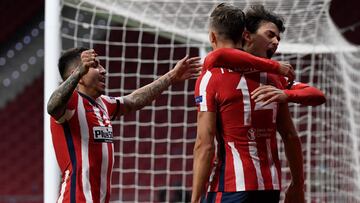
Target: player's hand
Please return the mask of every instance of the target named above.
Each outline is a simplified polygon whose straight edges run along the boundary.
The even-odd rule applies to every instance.
[[[177,62],[176,66],[171,71],[172,78],[172,82],[174,83],[178,82],[183,81],[190,78],[195,78],[199,76],[201,71],[201,67],[202,65],[200,62],[201,57],[194,57],[190,58],[187,56],[184,57],[184,58]]]
[[[81,75],[85,75],[88,71],[90,67],[97,67],[98,65],[98,61],[96,52],[92,49],[90,49],[82,52],[80,57],[81,63],[79,67],[80,73]]]
[[[292,182],[289,186],[285,194],[285,198],[284,203],[303,203],[305,202],[304,193],[304,188],[303,184],[299,185],[297,185]]]
[[[290,64],[291,63],[285,62],[280,61],[279,64],[280,64],[279,73],[281,75],[288,78],[288,82],[291,83],[293,80],[294,82],[295,76],[295,72],[293,68]]]
[[[284,103],[288,101],[288,95],[282,90],[270,85],[263,85],[253,90],[255,91],[251,92],[251,98],[255,100],[255,102],[263,102],[262,106],[266,106],[268,104],[272,102]]]

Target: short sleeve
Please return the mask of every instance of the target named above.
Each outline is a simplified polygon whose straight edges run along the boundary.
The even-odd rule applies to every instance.
[[[101,98],[104,103],[106,107],[110,118],[113,120],[119,115],[123,112],[124,112],[124,102],[122,97],[112,97],[104,95],[102,95]]]
[[[66,109],[63,115],[57,120],[55,121],[58,123],[64,123],[64,122],[69,120],[73,117],[77,107],[78,96],[77,91],[74,91],[71,96],[66,106]]]
[[[198,108],[198,111],[211,112],[215,112],[216,110],[215,96],[216,94],[216,86],[215,82],[216,82],[211,71],[207,71],[202,73],[200,77],[197,79],[195,89],[195,102]]]

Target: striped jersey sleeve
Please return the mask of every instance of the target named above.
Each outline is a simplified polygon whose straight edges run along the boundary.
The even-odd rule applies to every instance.
[[[215,99],[216,93],[216,81],[214,77],[213,76],[213,71],[217,71],[219,69],[214,69],[211,71],[206,71],[202,72],[201,76],[197,79],[195,89],[195,102],[198,108],[198,111],[213,112],[217,111],[216,110],[216,103]]]
[[[102,101],[105,105],[108,111],[108,114],[111,119],[112,120],[113,120],[117,117],[124,112],[124,101],[122,97],[112,97],[104,95],[101,96]]]

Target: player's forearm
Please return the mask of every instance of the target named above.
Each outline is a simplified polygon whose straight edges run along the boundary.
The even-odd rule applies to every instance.
[[[301,147],[301,142],[298,136],[294,125],[291,118],[287,103],[283,103],[279,105],[277,120],[277,129],[282,138],[284,144],[285,152],[289,165],[292,177],[293,183],[302,187],[304,181],[303,172],[303,157]]]
[[[126,112],[137,110],[142,108],[147,105],[151,104],[152,101],[157,97],[172,84],[173,78],[173,74],[171,71],[156,80],[151,83],[136,90],[130,94],[124,97],[124,103],[126,110]]]
[[[277,74],[280,66],[278,62],[272,60],[254,56],[246,52],[237,49],[229,48],[221,48],[209,53],[205,62],[204,66],[205,68],[216,67],[220,67],[229,68],[236,71],[243,72],[248,71],[253,69],[261,71],[269,72]]]
[[[64,113],[65,112],[66,106],[70,98],[78,84],[78,83],[82,76],[79,69],[77,68],[52,94],[47,104],[47,112],[56,119],[59,119]]]
[[[205,190],[205,185],[208,179],[211,167],[213,157],[215,152],[214,137],[216,133],[216,113],[212,112],[198,112],[197,120],[198,120],[197,136],[194,148],[193,178],[192,201],[194,203],[199,201],[201,197]]]
[[[195,145],[194,152],[193,174],[193,180],[192,195],[191,202],[194,203],[198,203],[205,190],[205,186],[209,176],[209,174],[211,167],[211,162],[214,155],[214,146],[210,145],[206,146],[200,146],[196,143]]]
[[[310,86],[307,86],[302,88],[296,89],[284,90],[284,91],[288,96],[288,102],[298,103],[303,105],[307,105],[314,106],[320,105],[326,102],[326,99],[324,93],[318,89],[314,87]]]
[[[304,183],[303,168],[303,157],[301,147],[301,142],[299,137],[295,135],[288,135],[286,139],[283,139],[284,143],[285,154],[287,158],[288,161],[293,183],[294,184],[302,187]]]

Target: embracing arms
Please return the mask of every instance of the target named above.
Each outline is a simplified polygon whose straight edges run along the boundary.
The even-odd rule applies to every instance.
[[[208,54],[204,63],[204,68],[207,69],[214,67],[222,67],[231,69],[238,72],[247,72],[255,69],[259,71],[267,72],[285,76],[283,77],[279,77],[282,83],[284,83],[284,87],[288,87],[288,81],[291,85],[295,77],[295,72],[290,64],[282,62],[278,62],[268,59],[257,57],[240,50],[231,48],[222,48],[211,52]],[[263,105],[273,102],[277,102],[281,103],[288,102],[298,103],[304,105],[316,106],[324,103],[326,100],[324,93],[320,90],[314,87],[304,83],[295,82],[288,90],[282,90],[269,85],[262,85],[251,93],[253,98],[257,101],[264,101]],[[286,80],[284,77],[289,78]]]
[[[221,48],[213,51],[208,54],[204,62],[204,69],[208,69],[214,67],[223,67],[231,69],[238,72],[247,72],[253,70],[268,72],[281,75],[287,77],[288,77],[289,81],[293,81],[295,77],[295,73],[292,67],[289,63],[279,62],[269,59],[258,57],[241,50],[232,48]]]
[[[315,106],[320,105],[326,102],[326,99],[324,93],[318,89],[304,83],[295,83],[289,91],[288,89],[282,90],[270,85],[263,85],[254,90],[251,94],[253,99],[257,102],[262,101],[264,106],[272,102],[286,103],[289,102],[296,103],[309,106]]]

